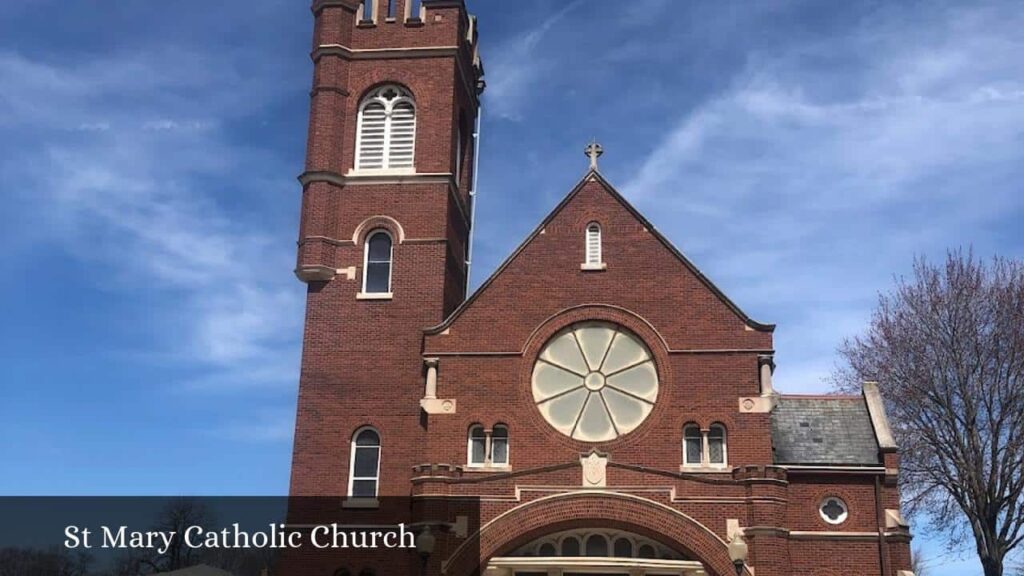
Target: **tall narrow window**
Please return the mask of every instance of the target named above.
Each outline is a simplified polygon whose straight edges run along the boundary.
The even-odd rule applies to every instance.
[[[358,170],[412,169],[414,165],[415,133],[415,107],[411,94],[397,86],[384,86],[370,93],[361,104],[359,109],[356,150],[356,166]]]
[[[393,20],[396,18],[397,8],[397,0],[388,0],[387,13],[387,20]]]
[[[363,0],[362,5],[362,16],[360,20],[363,23],[371,23],[375,21],[375,5],[378,0]]]
[[[716,423],[711,426],[708,433],[708,450],[709,464],[714,465],[724,465],[727,459],[726,452],[726,434],[724,426]]]
[[[407,0],[407,19],[416,22],[421,21],[421,13],[422,7],[421,0]]]
[[[491,446],[491,463],[496,466],[506,466],[509,462],[509,439],[508,428],[502,425],[496,425],[492,431]]]
[[[354,435],[351,448],[351,458],[349,480],[349,496],[357,498],[375,498],[378,493],[381,442],[378,432],[372,428],[362,428]]]
[[[701,432],[699,428],[696,424],[689,424],[684,427],[684,464],[690,466],[698,466],[702,465],[703,455],[703,441]]]
[[[586,238],[585,243],[586,257],[585,262],[589,265],[598,265],[602,262],[601,229],[599,225],[595,222],[588,225],[586,231]]]
[[[379,230],[370,233],[365,243],[364,256],[363,293],[368,294],[389,294],[391,290],[391,279],[393,248],[391,236],[385,231]]]
[[[483,426],[479,425],[475,425],[470,428],[468,443],[468,461],[469,465],[482,466],[486,463],[486,436]]]

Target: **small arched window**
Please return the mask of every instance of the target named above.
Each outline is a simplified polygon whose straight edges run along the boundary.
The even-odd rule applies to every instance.
[[[357,430],[353,437],[351,449],[351,458],[349,480],[349,496],[356,498],[376,498],[378,493],[381,444],[379,433],[370,426]]]
[[[569,557],[580,557],[580,541],[575,537],[566,537],[561,544],[561,550],[562,556]]]
[[[486,434],[483,426],[479,425],[472,425],[469,431],[468,440],[468,464],[474,466],[483,466],[486,462]]]
[[[684,465],[691,466],[701,466],[703,462],[703,440],[700,428],[695,424],[687,424],[684,428],[684,445],[683,449]]]
[[[370,294],[391,294],[391,279],[393,248],[392,238],[389,233],[383,230],[378,230],[370,233],[365,241],[364,254],[363,293]]]
[[[592,222],[586,227],[585,248],[585,264],[594,266],[602,264],[602,247],[601,228],[598,223]]]
[[[487,430],[481,425],[475,424],[469,428],[467,452],[467,464],[472,467],[507,467],[509,463],[509,434],[508,427],[502,424],[495,425],[493,430]]]
[[[373,90],[359,106],[356,151],[356,169],[363,170],[412,169],[414,164],[416,110],[412,96],[401,87],[390,85]]]
[[[491,439],[491,463],[496,466],[507,466],[509,463],[509,433],[507,427],[499,424],[494,427]]]
[[[586,541],[586,556],[595,557],[608,557],[608,540],[602,535],[595,534],[588,537]]]
[[[710,428],[708,432],[708,454],[709,464],[714,465],[724,465],[727,461],[727,452],[726,431],[724,425],[715,422]]]
[[[618,538],[614,543],[614,557],[628,558],[633,556],[633,545],[631,541],[625,538]]]

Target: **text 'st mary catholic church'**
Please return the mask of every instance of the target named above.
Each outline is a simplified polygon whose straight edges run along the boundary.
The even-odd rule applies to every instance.
[[[543,574],[829,576],[910,575],[909,532],[899,513],[898,458],[877,388],[868,384],[858,396],[807,397],[782,395],[773,388],[773,327],[748,317],[614,189],[598,170],[599,146],[589,146],[590,168],[557,206],[476,292],[467,298],[469,256],[473,221],[475,151],[484,69],[478,52],[478,24],[461,0],[319,0],[315,2],[314,76],[296,273],[308,290],[291,489],[292,496],[336,496],[345,511],[373,510],[394,495],[444,513],[445,503],[471,499],[480,502],[480,520],[468,524],[454,515],[430,526],[429,549],[421,556],[360,558],[295,558],[289,573],[319,575],[402,574],[521,576]]]

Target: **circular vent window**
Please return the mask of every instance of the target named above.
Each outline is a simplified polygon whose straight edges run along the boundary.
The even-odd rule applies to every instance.
[[[615,439],[634,430],[645,420],[652,410],[658,394],[658,376],[650,351],[640,339],[623,327],[608,322],[581,322],[560,331],[545,344],[535,364],[532,379],[533,397],[542,415],[555,428],[570,438],[587,442],[601,442]]]
[[[844,523],[848,517],[848,509],[846,503],[842,500],[836,497],[828,497],[820,504],[819,512],[822,518],[830,524],[836,525]]]

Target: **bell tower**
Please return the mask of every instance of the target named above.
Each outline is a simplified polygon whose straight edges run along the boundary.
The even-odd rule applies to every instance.
[[[307,285],[307,306],[291,488],[292,495],[407,495],[412,466],[420,462],[418,451],[425,433],[419,421],[424,369],[421,353],[423,329],[438,324],[465,299],[472,214],[475,140],[483,71],[478,53],[476,23],[461,0],[316,0],[312,7],[315,21],[312,57],[314,68],[305,170],[301,176],[302,200],[296,276]],[[356,437],[362,429],[374,432],[359,440],[368,455],[376,434],[378,469],[374,474],[355,468]]]

